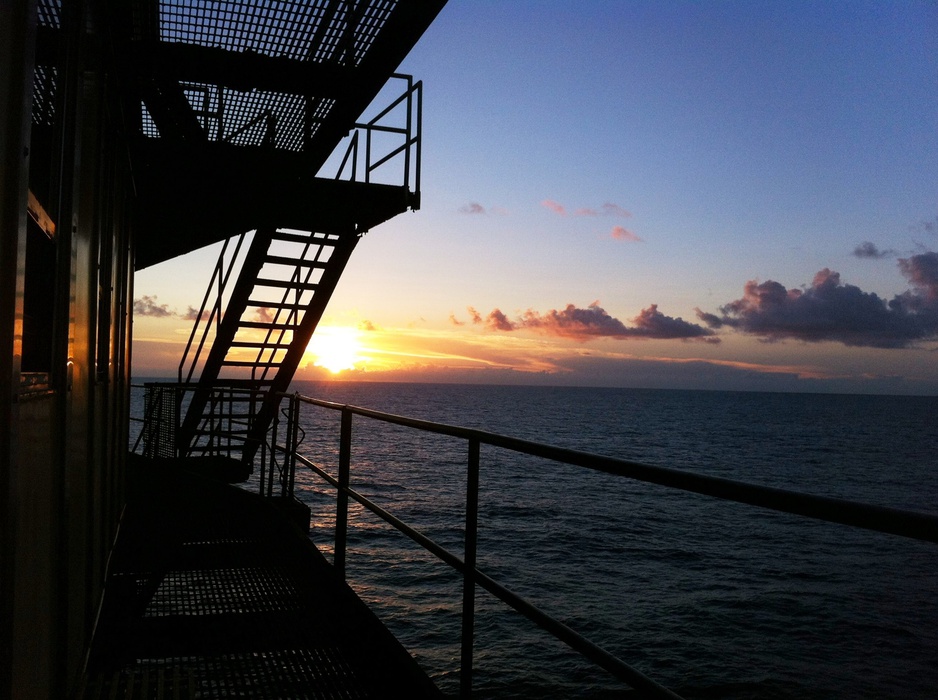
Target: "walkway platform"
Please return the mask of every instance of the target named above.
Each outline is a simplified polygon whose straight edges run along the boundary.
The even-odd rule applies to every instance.
[[[399,643],[346,584],[337,579],[325,558],[279,509],[258,496],[229,485],[134,457],[128,468],[128,504],[108,572],[104,601],[88,664],[83,698],[308,698],[441,697],[438,690]]]

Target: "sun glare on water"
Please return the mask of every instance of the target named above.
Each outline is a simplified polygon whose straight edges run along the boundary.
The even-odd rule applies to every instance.
[[[343,370],[354,369],[356,364],[364,359],[359,354],[362,349],[358,338],[359,332],[356,328],[340,327],[321,327],[316,330],[308,347],[309,354],[314,357],[313,365],[326,369],[335,375]]]

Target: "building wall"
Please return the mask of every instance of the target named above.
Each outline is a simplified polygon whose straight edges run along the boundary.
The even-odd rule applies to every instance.
[[[101,596],[107,556],[117,528],[123,502],[123,467],[127,446],[130,311],[132,307],[131,184],[115,99],[93,11],[97,2],[64,0],[59,33],[54,106],[34,104],[35,47],[37,13],[34,0],[0,0],[0,392],[0,698],[64,698],[73,694],[78,685]],[[33,193],[57,227],[50,239],[27,215],[28,190]],[[23,329],[26,310],[41,316],[30,321],[41,342],[27,341],[24,355]],[[43,123],[35,122],[38,113],[54,115]]]

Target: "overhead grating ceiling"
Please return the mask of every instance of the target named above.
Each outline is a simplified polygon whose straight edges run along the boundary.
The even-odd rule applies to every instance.
[[[398,0],[364,0],[360,2],[325,0],[268,0],[264,2],[248,3],[235,0],[211,0],[200,2],[185,0],[163,0],[160,4],[159,32],[161,41],[186,43],[238,52],[251,51],[268,56],[355,66],[359,64],[396,5]]]
[[[159,4],[159,38],[161,42],[221,50],[235,54],[251,54],[294,61],[355,68],[359,66],[397,5],[399,0],[268,0],[257,2],[238,0],[162,0]],[[311,97],[261,90],[201,83],[179,82],[207,141],[220,141],[242,146],[271,145],[279,149],[298,152],[315,137],[321,124],[329,115],[337,101],[324,95]],[[141,123],[142,134],[153,139],[161,136],[157,115],[148,110],[144,99]],[[138,39],[144,40],[143,23],[136,24]]]
[[[70,36],[75,37],[66,26],[84,14],[99,17],[98,25],[87,33],[113,39],[116,85],[124,97],[131,129],[150,141],[155,139],[194,146],[207,141],[245,147],[268,147],[309,155],[309,161],[322,162],[345,135],[440,8],[445,0],[112,0],[78,3],[76,11],[63,16],[63,0],[37,0],[38,57],[33,85],[33,124],[52,126],[56,119],[57,86]]]

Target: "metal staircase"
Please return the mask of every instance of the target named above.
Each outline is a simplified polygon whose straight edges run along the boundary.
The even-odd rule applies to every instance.
[[[395,70],[444,5],[446,0],[288,0],[272,4],[237,0],[209,3],[133,0],[112,4],[118,82],[122,85],[120,109],[127,117],[134,177],[134,253],[136,270],[218,243],[222,251],[173,386],[154,386],[147,413],[162,418],[144,431],[150,452],[176,455],[219,454],[251,463],[274,419],[276,394],[287,390],[360,235],[404,211],[419,208],[422,85]]]
[[[224,246],[180,366],[179,382],[193,389],[176,441],[180,455],[239,454],[242,460],[250,461],[260,446],[279,402],[278,394],[286,391],[361,234],[353,229],[343,232],[303,232],[270,228],[255,231],[230,294],[226,288],[235,267],[245,238],[240,237],[229,257],[229,244]],[[210,345],[203,362],[203,349]]]
[[[335,178],[306,178],[301,190],[284,185],[264,192],[270,212],[256,229],[225,239],[179,366],[178,385],[158,401],[172,402],[160,410],[177,417],[169,445],[163,448],[178,456],[223,455],[251,464],[258,449],[263,449],[282,393],[287,391],[306,349],[356,245],[366,230],[408,209],[419,208],[421,84],[408,76],[394,75],[407,83],[403,92],[368,122],[355,124],[344,150],[338,149],[331,164],[338,170]],[[278,163],[284,154],[270,147],[249,152],[253,159]],[[258,186],[244,193],[262,202]],[[222,203],[212,203],[212,210],[223,211]],[[241,193],[234,192],[233,208]]]

